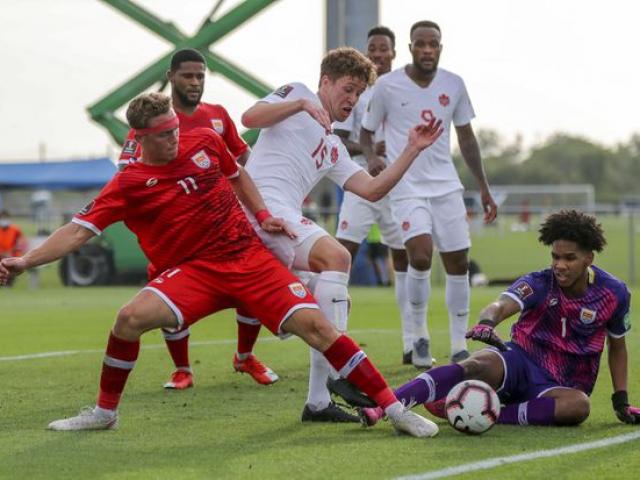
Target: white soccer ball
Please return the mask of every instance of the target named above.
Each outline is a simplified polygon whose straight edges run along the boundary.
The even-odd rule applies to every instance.
[[[477,380],[467,380],[455,385],[446,397],[445,406],[448,422],[458,431],[469,434],[481,434],[489,430],[497,421],[500,411],[500,402],[496,393],[487,383]]]

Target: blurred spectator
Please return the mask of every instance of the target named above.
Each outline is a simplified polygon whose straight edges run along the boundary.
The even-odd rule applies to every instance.
[[[26,240],[19,227],[11,223],[10,215],[7,210],[2,210],[0,213],[0,258],[20,256],[24,253],[26,242]]]

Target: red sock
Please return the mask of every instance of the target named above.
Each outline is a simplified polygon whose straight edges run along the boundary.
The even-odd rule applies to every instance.
[[[134,367],[139,352],[140,344],[139,340],[134,342],[128,341],[118,338],[111,332],[109,338],[104,359],[100,383],[97,405],[101,408],[112,410],[117,409],[125,385],[130,372]]]
[[[382,375],[375,367],[352,339],[345,335],[342,335],[323,353],[325,357],[341,376],[347,379],[377,403],[383,409],[398,401]]]
[[[165,341],[171,357],[177,369],[191,371],[189,359],[189,338],[190,332],[188,328],[174,333],[163,330]]]
[[[260,332],[261,327],[261,323],[253,323],[255,320],[238,314],[237,317],[238,332],[237,345],[237,354],[248,354],[252,352]],[[253,322],[248,324],[247,320],[251,320]]]

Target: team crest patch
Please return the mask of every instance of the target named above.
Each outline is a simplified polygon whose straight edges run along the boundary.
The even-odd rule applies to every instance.
[[[211,165],[211,161],[210,159],[204,150],[201,150],[191,157],[191,160],[199,167],[203,169],[208,169]]]
[[[330,156],[330,160],[332,164],[335,164],[338,160],[339,153],[338,148],[337,146],[333,146],[331,150]]]
[[[211,121],[212,127],[214,131],[221,135],[224,133],[224,124],[222,120],[221,119],[213,118]]]
[[[340,225],[340,229],[342,230],[346,230],[348,226],[348,222],[345,220],[343,220]]]
[[[296,297],[301,298],[305,298],[307,294],[307,292],[304,286],[299,282],[294,282],[296,283],[289,284],[288,287],[290,290]]]
[[[90,202],[81,209],[78,213],[78,215],[85,215],[89,213],[93,208],[95,204],[95,200],[93,200]]]
[[[516,293],[520,298],[522,300],[524,300],[530,296],[534,294],[532,287],[526,282],[522,282],[517,285],[516,285],[514,289]]]
[[[439,101],[440,103],[443,107],[447,107],[448,106],[450,102],[450,98],[445,94],[441,94],[439,97]]]
[[[124,145],[122,152],[123,154],[132,155],[134,154],[137,148],[137,142],[134,140],[127,140]]]
[[[291,85],[283,85],[276,90],[275,89],[274,94],[284,99],[292,91],[294,87]]]
[[[411,226],[409,221],[404,221],[402,224],[402,228],[404,231],[408,231],[410,227]]]
[[[596,318],[597,313],[595,310],[591,310],[586,308],[582,308],[580,312],[580,319],[582,323],[586,324],[590,324],[594,322]]]

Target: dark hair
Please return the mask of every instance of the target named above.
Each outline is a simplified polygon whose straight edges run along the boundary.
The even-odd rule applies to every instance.
[[[432,21],[424,20],[423,21],[419,21],[415,23],[411,26],[410,33],[410,37],[411,37],[415,30],[419,28],[431,28],[435,29],[439,32],[441,33],[441,30],[438,24]]]
[[[365,56],[354,48],[348,47],[339,47],[328,52],[322,60],[321,65],[320,76],[326,75],[333,81],[344,76],[349,76],[363,80],[368,85],[372,85],[376,79],[376,69],[373,63]]]
[[[380,35],[387,36],[391,41],[392,47],[395,48],[395,35],[392,30],[385,26],[375,26],[368,31],[367,38],[368,40],[372,36],[376,35]]]
[[[539,230],[539,241],[543,244],[548,246],[557,240],[563,240],[575,242],[582,250],[601,252],[606,244],[601,224],[596,223],[596,218],[590,215],[574,210],[562,210],[548,216],[542,224]]]
[[[204,56],[197,50],[189,48],[185,48],[175,52],[171,58],[170,70],[173,72],[179,69],[182,62],[196,62],[206,64]]]

